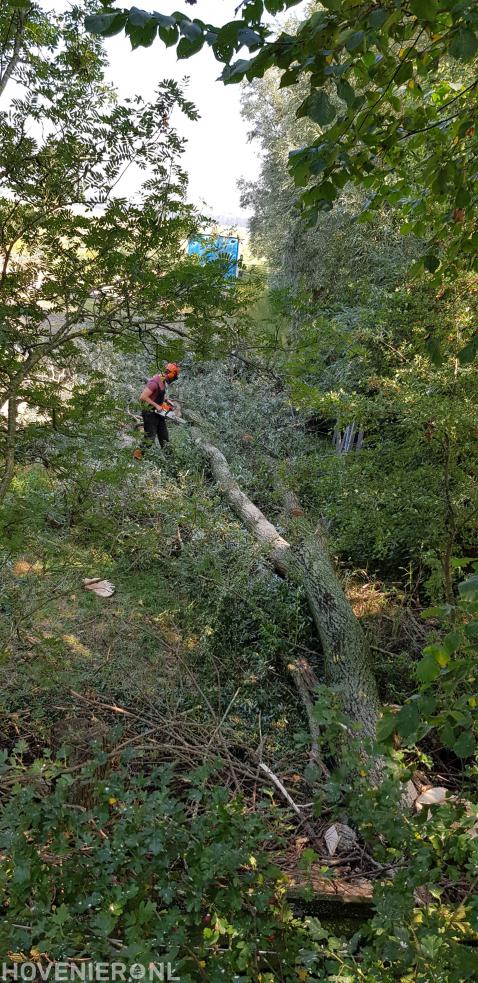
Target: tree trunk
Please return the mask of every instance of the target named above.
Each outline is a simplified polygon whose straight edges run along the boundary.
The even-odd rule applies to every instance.
[[[14,38],[12,50],[10,58],[0,70],[0,95],[1,97],[18,64],[20,57],[27,18],[33,9],[32,5],[27,11],[17,10],[13,12],[12,22],[14,27]],[[4,43],[6,50],[8,38]]]
[[[327,679],[339,696],[346,716],[361,725],[361,738],[373,740],[380,707],[375,679],[370,667],[368,647],[364,633],[346,597],[333,566],[324,537],[319,531],[313,539],[307,539],[291,551],[290,572],[299,576],[304,586],[308,602],[322,647]]]
[[[292,546],[244,493],[231,474],[227,460],[220,450],[206,439],[197,426],[192,426],[192,438],[208,460],[217,483],[237,515],[258,541],[267,548],[271,560],[278,572],[298,579],[302,582],[322,646],[327,679],[339,696],[344,711],[352,722],[359,724],[361,741],[374,737],[379,710],[379,700],[375,680],[368,661],[368,649],[363,631],[349,604],[333,567],[324,537],[321,533],[308,537],[299,546]],[[198,418],[183,408],[183,415],[195,425]]]
[[[4,471],[0,483],[0,503],[2,502],[7,492],[14,474],[16,434],[17,410],[17,398],[15,394],[8,399],[8,407],[7,428],[5,446]]]

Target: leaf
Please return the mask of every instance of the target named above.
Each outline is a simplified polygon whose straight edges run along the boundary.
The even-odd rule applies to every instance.
[[[467,758],[474,754],[476,747],[476,741],[471,731],[463,731],[453,746],[453,750],[458,757],[463,758]]]
[[[195,22],[185,19],[180,22],[180,33],[191,41],[195,41],[203,37],[203,33],[202,29],[199,24],[195,23]]]
[[[154,12],[153,17],[159,28],[167,28],[176,27],[176,21],[174,17],[164,15],[158,12]]]
[[[306,116],[310,118],[321,125],[326,125],[330,123],[335,119],[336,111],[328,96],[323,89],[319,89],[312,92],[302,104],[297,111],[296,115],[300,118]]]
[[[97,14],[86,16],[84,22],[86,30],[92,34],[97,34],[108,37],[117,34],[123,29],[127,22],[128,16],[128,12],[116,11],[112,13]]]
[[[231,65],[226,65],[222,71],[221,78],[225,84],[231,83],[240,82],[252,64],[252,60],[240,59]]]
[[[458,359],[461,365],[466,365],[472,363],[478,353],[478,333],[472,337],[472,338],[465,347],[458,352]]]
[[[231,21],[222,26],[218,33],[216,44],[221,51],[223,47],[233,50],[234,46],[237,41],[239,30],[241,29],[241,25],[237,22]]]
[[[66,924],[70,917],[70,912],[66,904],[62,903],[57,909],[52,916],[53,920],[58,924],[62,926]]]
[[[104,936],[110,935],[116,923],[117,919],[110,911],[99,911],[95,916],[93,920],[93,924],[97,932]]]
[[[450,615],[452,610],[452,606],[448,604],[442,604],[424,609],[421,613],[420,617],[423,619],[432,618],[438,618],[443,619]]]
[[[437,366],[441,365],[443,361],[439,342],[437,338],[433,336],[431,336],[426,339],[425,346],[426,350],[433,364]]]
[[[284,72],[281,76],[279,87],[283,88],[287,87],[291,85],[297,84],[299,76],[299,71],[300,71],[298,67],[294,67]]]
[[[423,262],[426,270],[432,273],[436,272],[440,265],[440,259],[434,254],[430,253],[425,256]]]
[[[243,28],[238,31],[237,38],[241,45],[247,46],[250,50],[254,50],[262,46],[263,42],[261,35],[249,28]]]
[[[408,59],[404,60],[396,74],[395,81],[397,85],[401,85],[409,80],[413,78],[413,66],[412,62]],[[410,125],[410,129],[412,129],[414,125]]]
[[[374,10],[370,13],[368,21],[370,26],[375,29],[379,29],[385,22],[389,16],[389,11],[385,8],[379,8]]]
[[[448,791],[446,787],[436,786],[426,790],[417,797],[415,801],[415,807],[418,813],[426,805],[432,805],[443,804],[446,800]]]
[[[455,938],[453,945],[453,975],[455,975],[455,979],[468,980],[472,981],[476,976],[476,970],[477,966],[476,957],[476,949],[469,947],[467,943],[459,944]],[[467,834],[470,835],[471,831],[470,829]]]
[[[355,92],[351,85],[344,79],[340,79],[337,83],[337,95],[346,103],[349,108],[354,104],[355,98]]]
[[[263,10],[263,5],[262,0],[248,0],[245,5],[243,9],[244,18],[249,22],[254,22],[260,20]]]
[[[418,704],[412,701],[401,708],[396,719],[396,728],[401,736],[408,738],[417,731],[420,720],[420,716]]]
[[[133,50],[140,46],[149,47],[153,42],[156,36],[157,26],[154,20],[150,20],[144,27],[138,27],[132,26],[128,23],[126,26],[126,33],[130,38]]]
[[[283,0],[265,0],[265,7],[268,12],[274,16],[282,10],[284,6]]]
[[[379,743],[386,741],[396,730],[396,721],[397,719],[395,714],[389,712],[386,713],[378,720],[376,730],[376,738]]]
[[[152,18],[152,15],[148,12],[140,9],[136,7],[132,7],[129,12],[128,22],[134,27],[138,27],[143,28],[147,25]]]
[[[478,621],[472,621],[465,626],[464,630],[467,637],[473,639],[478,639]]]
[[[459,569],[467,566],[475,562],[476,557],[472,556],[465,557],[461,556],[459,557],[452,557],[451,562],[451,566],[455,569]]]
[[[443,641],[443,648],[446,654],[449,656],[453,655],[459,648],[461,643],[461,634],[455,630],[448,633],[445,637]]]
[[[256,78],[264,77],[263,76],[266,70],[272,66],[274,62],[273,56],[267,48],[262,48],[252,61],[251,66],[247,73],[247,80],[252,81]]]
[[[411,0],[410,7],[415,16],[423,20],[432,21],[436,18],[438,11],[436,3],[432,0]]]
[[[314,156],[309,166],[309,170],[311,174],[317,175],[326,169],[328,165],[328,161],[324,158],[319,156]]]
[[[461,583],[458,588],[461,597],[466,601],[473,601],[478,600],[478,574],[476,574]]]
[[[171,26],[163,26],[159,25],[158,30],[158,34],[166,47],[170,47],[176,45],[179,37],[179,30],[177,26],[173,21]],[[172,18],[167,18],[168,20],[172,20]]]
[[[326,844],[329,855],[332,856],[335,854],[339,841],[339,835],[336,829],[335,825],[333,825],[327,829],[324,835],[324,839]]]
[[[188,37],[181,37],[177,46],[177,55],[178,59],[188,58],[198,52],[203,46],[205,38],[202,35],[191,41]]]
[[[104,597],[110,597],[115,592],[115,588],[113,584],[107,580],[102,580],[98,578],[85,578],[83,582],[85,589],[93,592],[99,596]]]
[[[450,42],[448,49],[451,56],[458,60],[467,61],[472,59],[475,55],[478,49],[478,40],[474,32],[469,29],[461,26]]]
[[[362,30],[353,33],[346,43],[347,50],[351,52],[354,51],[362,45],[365,37],[365,32]]]
[[[428,653],[419,662],[416,669],[417,678],[423,683],[429,683],[435,680],[440,674],[440,666],[432,653]]]
[[[432,655],[438,664],[443,667],[448,664],[451,653],[449,653],[445,645],[434,643],[425,647],[424,651],[424,655]]]

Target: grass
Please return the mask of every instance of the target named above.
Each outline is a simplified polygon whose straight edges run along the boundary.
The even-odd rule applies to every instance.
[[[5,510],[0,604],[4,615],[0,629],[0,724],[5,746],[25,737],[33,755],[46,745],[54,750],[77,737],[84,749],[98,738],[98,720],[83,698],[158,716],[190,713],[211,726],[211,710],[220,717],[233,699],[227,722],[231,741],[254,749],[261,737],[271,760],[293,760],[299,746],[294,739],[305,729],[293,687],[282,671],[281,653],[301,639],[310,646],[313,634],[302,597],[289,589],[265,567],[259,552],[206,481],[201,470],[183,466],[181,448],[178,444],[174,470],[158,470],[159,456],[139,468],[132,466],[128,452],[120,453],[110,464],[108,481],[76,473],[72,482],[35,463],[19,472]],[[108,578],[116,587],[112,598],[100,598],[83,588],[84,577]],[[78,480],[86,490],[78,497]]]

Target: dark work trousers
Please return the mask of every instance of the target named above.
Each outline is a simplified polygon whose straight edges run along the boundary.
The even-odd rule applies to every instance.
[[[151,448],[154,444],[156,435],[162,448],[168,443],[169,437],[166,419],[155,412],[143,410],[142,414],[144,430],[144,436],[141,442],[141,449],[145,450]]]

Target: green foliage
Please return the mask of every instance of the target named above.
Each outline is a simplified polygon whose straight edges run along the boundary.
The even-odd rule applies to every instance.
[[[475,945],[478,929],[476,879],[477,846],[476,756],[472,746],[476,723],[475,700],[476,644],[471,645],[467,634],[476,614],[477,585],[474,575],[464,582],[459,594],[469,598],[452,611],[447,606],[424,613],[453,621],[453,626],[440,643],[427,646],[417,671],[419,689],[400,709],[386,712],[378,724],[376,752],[381,775],[380,784],[374,779],[377,757],[373,757],[365,764],[359,750],[348,744],[347,760],[334,770],[316,800],[316,814],[351,824],[359,832],[365,851],[372,850],[376,875],[373,903],[374,915],[357,932],[342,965],[352,979],[375,980],[386,983],[396,980],[425,983],[432,977],[443,983],[475,978]],[[430,768],[432,751],[443,767],[448,766],[447,800],[412,813],[401,797],[413,774],[415,761]],[[323,726],[321,745],[324,753],[340,740],[340,731],[346,724],[326,689],[321,690],[315,713]],[[423,681],[423,666],[433,657],[438,670]],[[455,727],[454,745],[447,743],[446,728]],[[449,768],[453,755],[457,769]],[[444,747],[450,748],[447,758],[443,757]]]
[[[99,339],[111,338],[114,350],[129,353],[145,350],[157,359],[174,356],[182,346],[204,354],[232,337],[240,287],[224,290],[224,271],[221,263],[202,266],[184,255],[184,241],[197,226],[199,217],[185,200],[187,181],[179,163],[183,144],[168,123],[175,106],[193,120],[198,114],[173,81],[163,81],[151,103],[139,98],[120,102],[104,80],[105,61],[99,42],[84,32],[82,21],[88,6],[46,19],[35,7],[26,12],[22,43],[26,51],[12,76],[19,85],[19,95],[2,114],[0,153],[4,162],[0,203],[0,312],[2,348],[0,359],[0,398],[8,402],[9,422],[2,417],[2,442],[6,466],[0,492],[2,498],[13,475],[18,433],[24,420],[50,420],[53,428],[80,424],[95,405],[97,414],[106,411],[100,395],[106,377],[88,365],[86,353],[97,348]],[[133,164],[148,175],[134,202],[118,196],[122,174]],[[165,327],[176,337],[169,348],[164,336]],[[4,56],[8,57],[10,35],[6,32]]]
[[[2,518],[2,723],[6,748],[0,766],[5,805],[0,824],[0,882],[4,911],[0,939],[5,950],[115,959],[120,944],[126,961],[171,961],[183,979],[304,980],[424,983],[473,979],[478,928],[476,892],[476,646],[477,642],[476,507],[476,281],[462,266],[473,262],[475,12],[470,5],[420,0],[380,7],[332,0],[271,42],[261,3],[251,0],[237,19],[217,29],[184,15],[89,7],[50,21],[34,10],[22,20],[11,16],[23,50],[13,72],[24,87],[4,118],[3,275],[1,297],[6,352],[0,370],[11,408],[23,399],[27,408],[5,434],[8,478],[14,478]],[[306,652],[320,678],[320,655],[301,591],[276,577],[210,485],[203,463],[179,427],[168,463],[158,451],[139,464],[130,460],[135,431],[125,432],[124,407],[134,405],[144,377],[165,357],[221,356],[234,345],[238,353],[223,365],[198,365],[181,375],[181,399],[202,413],[242,485],[286,533],[282,490],[297,491],[313,522],[327,525],[340,560],[405,583],[417,604],[426,593],[436,605],[431,637],[412,677],[413,652],[400,652],[399,673],[387,646],[382,675],[395,673],[369,762],[354,747],[354,735],[328,687],[318,685],[315,712],[329,777],[304,764],[304,719],[286,673],[288,662]],[[126,29],[134,48],[159,38],[186,59],[208,43],[225,66],[224,80],[254,79],[244,107],[265,152],[261,180],[243,191],[253,205],[255,251],[264,251],[278,290],[267,297],[265,324],[255,316],[237,324],[238,302],[251,298],[247,281],[225,291],[221,264],[201,265],[182,256],[182,243],[199,219],[185,203],[179,141],[167,123],[174,105],[195,114],[173,83],[165,83],[155,103],[118,104],[104,86],[102,51],[80,28],[85,13],[90,31],[109,36]],[[285,885],[274,864],[294,828],[271,789],[263,796],[256,769],[258,754],[316,805],[310,819],[352,823],[359,837],[345,873],[374,878],[374,914],[350,940],[310,919],[295,919],[284,901]],[[442,774],[451,791],[445,804],[415,813],[403,809],[402,787],[417,767]],[[360,454],[341,455],[304,426],[310,416],[365,430]],[[138,159],[153,172],[136,203],[112,194],[123,167]],[[82,579],[95,574],[112,578],[117,593],[106,601],[83,590]],[[403,280],[410,260],[422,253],[427,286]],[[5,65],[14,52],[15,36],[3,22]],[[294,205],[297,189],[316,226],[310,229]],[[309,845],[302,861],[332,872]],[[398,208],[409,243],[402,246],[391,209]],[[367,234],[357,220],[361,212],[373,215]],[[264,8],[273,15],[289,5],[273,0]],[[455,275],[437,292],[445,265]],[[463,63],[466,77],[456,84],[456,61]],[[253,57],[231,62],[245,45]]]
[[[164,667],[171,644],[196,675],[203,692],[220,688],[212,704],[234,698],[234,720],[230,722],[231,740],[259,740],[261,721],[269,754],[288,753],[287,743],[304,724],[282,668],[283,654],[300,642],[313,645],[313,633],[301,591],[291,592],[264,566],[262,556],[229,515],[219,495],[213,496],[208,489],[200,457],[193,454],[188,435],[178,428],[170,435],[175,458],[167,464],[158,449],[138,469],[130,454],[138,435],[124,433],[123,410],[114,409],[97,419],[95,412],[67,436],[38,426],[26,433],[21,446],[25,462],[18,469],[2,512],[1,537],[5,545],[1,602],[5,617],[0,634],[4,658],[2,708],[16,710],[27,700],[43,734],[45,726],[55,726],[48,705],[68,700],[70,688],[81,691],[93,671],[112,700],[169,699],[178,681]],[[144,369],[121,357],[106,350],[105,357],[114,376],[109,383],[118,400],[137,394]],[[116,597],[106,605],[82,590],[82,578],[98,575],[108,577],[117,587]],[[195,400],[200,398],[201,384],[209,385],[203,369],[190,381]],[[181,688],[186,707],[197,707],[197,692],[183,682]],[[161,680],[165,671],[169,681],[163,691]],[[21,563],[26,563],[27,574],[21,575]],[[47,628],[40,612],[47,610]],[[40,457],[36,465],[26,463]]]
[[[313,303],[295,308],[304,320],[294,339],[277,352],[297,405],[308,411],[314,410],[318,420],[343,429],[349,422],[364,430],[364,440],[360,454],[336,455],[329,437],[300,448],[286,468],[305,506],[329,520],[333,538],[345,560],[361,568],[367,565],[392,579],[412,561],[418,581],[427,580],[427,590],[431,599],[451,598],[460,575],[456,557],[473,555],[476,532],[476,450],[475,375],[470,367],[461,367],[455,356],[469,333],[475,317],[473,279],[464,279],[442,297],[414,285],[389,293],[360,308],[335,308],[334,312],[313,315]],[[426,352],[429,328],[432,323],[440,324],[435,337],[444,339],[439,368],[430,364]]]
[[[322,342],[325,325],[303,337],[296,337],[297,326],[316,318],[318,313],[345,312],[348,320],[355,320],[381,305],[384,291],[391,291],[400,283],[404,272],[417,254],[419,245],[412,237],[403,240],[389,210],[382,209],[366,227],[357,220],[364,202],[364,195],[350,186],[344,189],[333,211],[320,214],[315,228],[309,227],[296,207],[296,192],[286,164],[290,146],[313,139],[313,127],[305,118],[297,119],[296,112],[304,93],[303,81],[291,90],[278,87],[280,73],[275,69],[245,88],[243,99],[243,114],[261,148],[261,169],[258,181],[242,185],[242,202],[254,211],[250,226],[254,251],[268,260],[269,282],[276,292],[276,301],[288,322],[291,357],[298,347],[303,348],[304,359],[314,357],[314,348]],[[272,345],[276,330],[274,323],[271,328],[269,340]]]
[[[289,966],[285,979],[294,979],[293,960],[299,957],[299,940],[283,902],[279,872],[264,852],[270,838],[262,815],[250,815],[241,799],[231,800],[220,787],[203,801],[203,776],[200,769],[183,777],[188,792],[181,800],[173,786],[173,771],[166,768],[135,777],[123,766],[103,779],[97,777],[105,762],[100,750],[77,775],[63,758],[44,757],[24,766],[21,741],[9,757],[3,756],[2,773],[18,782],[2,815],[0,834],[2,849],[0,875],[2,900],[9,911],[2,924],[0,939],[5,951],[38,950],[55,959],[80,957],[86,950],[92,960],[118,959],[118,940],[122,943],[121,960],[127,963],[169,961],[184,980],[197,980],[205,967],[210,979],[220,979],[220,973],[241,973],[241,979],[254,979],[263,959],[260,951],[269,949],[271,936],[274,940],[272,961],[278,964],[285,958]],[[78,792],[87,782],[93,788],[93,802],[87,808],[78,803]],[[41,794],[41,784],[49,783],[50,795]]]
[[[8,734],[0,779],[6,795],[2,819],[0,882],[6,913],[0,937],[8,952],[48,951],[50,958],[87,954],[102,960],[171,962],[185,979],[222,979],[225,973],[248,980],[299,979],[337,980],[428,981],[431,970],[439,983],[471,978],[468,955],[476,938],[476,841],[467,834],[476,817],[462,798],[415,815],[400,812],[401,787],[416,759],[422,767],[434,755],[443,768],[443,732],[455,709],[476,716],[473,706],[475,573],[465,583],[460,614],[444,610],[460,640],[437,627],[429,644],[453,653],[439,675],[381,724],[379,752],[386,776],[378,790],[352,747],[341,767],[332,765],[348,725],[327,688],[319,687],[316,714],[322,730],[322,751],[333,773],[317,790],[315,769],[306,769],[304,780],[312,784],[316,818],[350,822],[358,832],[363,865],[376,879],[373,915],[352,936],[310,918],[295,919],[284,899],[285,886],[274,864],[291,832],[290,816],[260,793],[252,812],[249,799],[235,796],[223,787],[223,762],[193,770],[182,766],[176,750],[173,767],[157,766],[154,748],[109,752],[131,737],[131,732],[86,730],[71,699],[71,688],[104,704],[140,708],[159,726],[180,718],[182,738],[187,719],[219,734],[243,754],[260,742],[270,766],[303,768],[302,716],[280,668],[282,658],[315,645],[301,596],[274,577],[209,484],[183,430],[173,431],[174,469],[157,456],[136,470],[128,448],[117,447],[116,429],[123,423],[112,407],[94,431],[94,413],[84,426],[89,439],[42,434],[40,426],[29,435],[31,456],[41,450],[49,468],[39,464],[18,471],[4,514],[4,540],[10,540],[10,556],[6,558],[2,604],[12,627],[2,668],[2,711]],[[312,447],[310,438],[287,426],[298,421],[283,392],[257,392],[257,378],[233,359],[227,373],[216,366],[196,366],[181,384],[183,401],[195,400],[210,407],[210,427],[222,425],[224,445],[253,494],[256,473],[261,495],[271,494],[259,468],[265,452],[279,462]],[[455,750],[449,748],[450,783],[471,799],[476,778],[472,755],[459,757],[455,749],[469,719],[453,720]],[[105,348],[116,398],[127,402],[144,368]],[[106,574],[116,584],[117,594],[107,602],[81,591],[82,577]],[[28,700],[28,734],[22,742],[14,733]],[[37,570],[15,574],[17,557],[40,564]],[[256,433],[252,446],[240,443],[246,427]],[[201,690],[219,715],[212,720]]]
[[[475,573],[459,585],[459,602],[455,605],[442,605],[424,611],[424,616],[433,616],[443,623],[445,632],[440,639],[429,644],[424,650],[422,660],[417,664],[416,675],[421,690],[411,703],[405,704],[396,719],[390,714],[382,723],[382,733],[387,737],[396,729],[406,743],[412,743],[427,736],[445,757],[451,757],[455,762],[474,758],[476,753],[478,734],[477,700],[475,696],[478,628],[478,579]],[[471,566],[476,569],[477,565],[474,561]]]
[[[296,112],[321,127],[319,133],[304,147],[291,153],[290,166],[298,187],[309,186],[301,198],[312,224],[321,210],[329,210],[347,183],[356,182],[370,195],[364,210],[380,208],[385,202],[401,210],[404,229],[434,243],[423,260],[426,271],[438,274],[441,261],[449,271],[459,254],[465,254],[473,267],[475,250],[474,209],[477,138],[474,123],[476,85],[475,70],[478,47],[478,17],[473,0],[447,3],[442,0],[417,0],[411,3],[389,3],[371,10],[369,4],[348,0],[344,3],[332,1],[310,11],[304,21],[270,39],[270,29],[261,21],[266,12],[274,14],[294,6],[296,0],[265,3],[260,0],[241,9],[241,18],[218,28],[178,12],[168,18],[167,37],[162,36],[164,14],[111,8],[88,18],[88,29],[100,35],[124,30],[132,35],[133,44],[150,44],[157,30],[165,43],[178,43],[179,57],[194,55],[206,42],[225,65],[222,76],[225,84],[260,78],[271,68],[279,68],[283,88],[304,82],[307,92]],[[245,45],[254,57],[233,62],[232,57]]]

